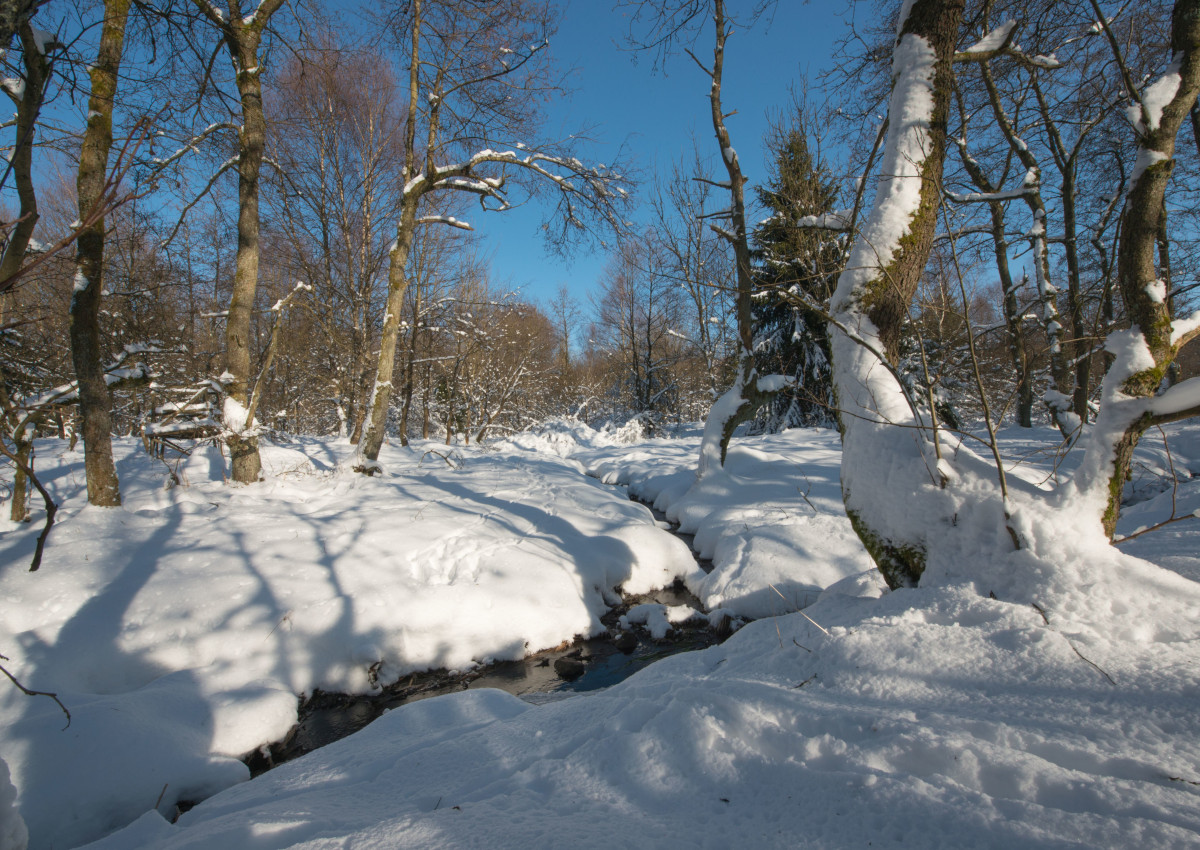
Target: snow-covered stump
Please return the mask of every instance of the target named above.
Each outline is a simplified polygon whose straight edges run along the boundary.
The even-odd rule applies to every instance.
[[[925,426],[894,373],[902,324],[933,243],[945,146],[945,130],[952,84],[951,64],[964,5],[962,0],[917,0],[901,12],[893,58],[893,86],[889,109],[889,126],[874,206],[854,240],[846,270],[841,275],[831,303],[833,371],[844,449],[842,472],[843,497],[851,522],[891,587],[915,584],[924,569],[927,532],[936,526],[935,498],[945,477],[936,460],[935,436]]]

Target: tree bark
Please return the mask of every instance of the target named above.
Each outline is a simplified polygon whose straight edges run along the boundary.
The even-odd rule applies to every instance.
[[[709,72],[712,79],[709,96],[712,125],[726,171],[730,196],[730,231],[718,231],[733,247],[736,264],[736,292],[735,311],[739,343],[738,364],[733,386],[715,401],[706,419],[697,472],[699,479],[724,466],[730,441],[736,427],[752,418],[760,407],[775,395],[759,387],[753,347],[753,305],[754,282],[745,213],[744,187],[746,182],[726,124],[722,98],[723,69],[726,40],[729,34],[723,0],[714,0],[713,13],[715,36],[713,65]]]
[[[263,31],[269,18],[281,7],[283,0],[262,0],[252,15],[243,16],[239,0],[229,0],[228,16],[221,14],[206,0],[194,0],[201,11],[221,33],[234,67],[242,115],[238,155],[238,242],[233,290],[226,320],[225,353],[226,391],[230,400],[245,409],[249,401],[251,369],[251,332],[260,254],[259,235],[259,181],[265,143],[266,123],[263,105],[259,51]],[[262,469],[253,421],[246,421],[243,426],[225,438],[230,451],[232,479],[240,483],[252,483],[260,478]]]
[[[78,234],[75,281],[70,307],[69,328],[73,362],[79,389],[79,402],[85,451],[85,469],[89,504],[101,506],[119,506],[121,502],[118,478],[112,456],[111,433],[111,394],[106,382],[102,360],[99,326],[105,241],[105,221],[101,218]],[[112,118],[130,0],[106,0],[97,60],[89,70],[91,89],[87,124],[81,149],[77,180],[79,219],[84,220],[101,203],[107,177],[107,165],[112,142]]]

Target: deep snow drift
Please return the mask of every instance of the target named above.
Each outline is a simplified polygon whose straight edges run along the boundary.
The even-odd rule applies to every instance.
[[[75,718],[67,733],[53,703],[3,692],[3,742],[35,846],[67,846],[66,813],[78,810],[73,836],[99,835],[174,795],[231,784],[242,766],[226,757],[277,735],[294,718],[294,692],[318,685],[369,689],[371,665],[384,679],[424,664],[458,664],[533,648],[553,627],[587,632],[615,583],[654,585],[683,574],[705,602],[764,617],[716,648],[666,659],[610,689],[536,707],[496,691],[470,691],[401,707],[354,736],[214,796],[172,825],[152,810],[99,847],[711,846],[914,847],[1200,847],[1200,586],[1196,583],[1200,521],[1179,522],[1122,547],[1168,566],[1173,573],[1093,541],[1066,515],[1058,537],[1043,532],[1054,510],[1038,503],[1038,482],[1072,461],[1025,454],[1039,434],[1012,436],[1015,521],[1028,545],[1020,553],[1000,548],[986,517],[965,507],[921,589],[885,592],[839,510],[837,436],[808,430],[735,442],[727,471],[688,491],[697,438],[616,446],[589,431],[522,436],[496,452],[464,452],[461,467],[399,451],[385,459],[387,477],[367,481],[335,468],[347,450],[313,442],[277,454],[271,480],[247,489],[202,482],[164,491],[150,464],[131,453],[123,461],[127,507],[97,512],[70,500],[41,574],[23,572],[34,530],[10,529],[0,540],[0,648],[31,687],[59,686]],[[1147,436],[1125,531],[1200,507],[1200,487],[1162,488],[1165,453]],[[645,509],[578,473],[623,483],[682,522],[715,569],[702,577],[677,541],[656,528]],[[1200,431],[1175,429],[1172,459],[1182,478],[1200,467]],[[63,496],[81,487],[78,463],[57,466],[49,443],[41,461]]]

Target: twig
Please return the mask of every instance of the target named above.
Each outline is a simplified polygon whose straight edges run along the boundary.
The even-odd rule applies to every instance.
[[[1104,670],[1089,659],[1085,657],[1069,638],[1059,633],[1078,657],[1093,668],[1107,679],[1112,686],[1117,686],[1116,681]],[[1055,631],[1050,625],[1049,617],[1045,609],[1034,601],[1031,605],[1042,617],[1046,625]]]
[[[796,612],[800,614],[828,637],[832,637],[831,633],[814,620],[801,609],[796,609]],[[786,602],[791,604],[783,594],[773,584],[769,584],[769,587]]]
[[[32,462],[25,463],[0,440],[0,453],[9,459],[26,477],[29,482],[36,488],[43,500],[46,513],[46,519],[43,528],[36,541],[35,552],[29,570],[31,572],[37,571],[41,565],[46,541],[54,522],[58,506],[34,472]]]
[[[34,690],[27,688],[10,672],[2,665],[0,665],[0,671],[20,690],[25,694],[29,696],[47,696],[54,700],[54,701],[64,713],[67,719],[67,724],[63,727],[63,731],[70,726],[71,720],[70,712],[58,697],[56,693]],[[5,656],[0,654],[0,660],[6,661],[10,660]]]
[[[1068,644],[1079,658],[1088,664],[1106,678],[1114,687],[1118,684],[1115,681],[1109,674],[1096,664],[1084,656],[1074,644],[1067,638]]]

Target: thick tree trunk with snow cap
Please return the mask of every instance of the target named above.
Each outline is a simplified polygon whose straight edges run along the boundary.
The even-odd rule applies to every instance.
[[[1138,149],[1123,211],[1117,262],[1118,282],[1131,328],[1111,335],[1106,346],[1115,359],[1103,381],[1101,410],[1089,439],[1084,459],[1067,497],[1083,499],[1100,514],[1107,534],[1112,537],[1119,511],[1121,492],[1129,476],[1130,460],[1141,434],[1149,427],[1200,413],[1200,379],[1191,379],[1160,391],[1168,370],[1182,345],[1200,332],[1200,312],[1185,320],[1173,321],[1165,284],[1156,272],[1155,251],[1165,209],[1164,198],[1173,168],[1176,136],[1200,93],[1200,0],[1176,0],[1172,18],[1172,62],[1166,73],[1140,92],[1128,113],[1137,133]],[[1136,84],[1127,79],[1127,89],[1137,92]]]
[[[937,220],[952,81],[951,64],[964,7],[964,0],[915,0],[901,14],[893,61],[893,88],[889,108],[887,140],[873,209],[854,240],[848,263],[831,301],[834,378],[844,450],[842,473],[843,498],[853,526],[891,587],[915,585],[925,567],[925,537],[932,523],[930,516],[909,524],[901,504],[938,485],[941,473],[933,456],[932,436],[923,426],[892,369],[898,358],[902,327],[933,242]]]

